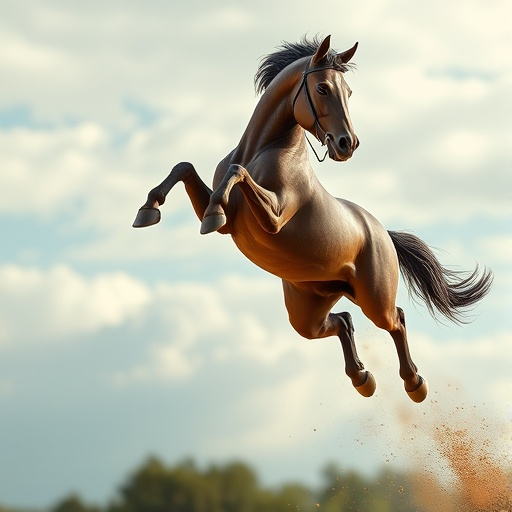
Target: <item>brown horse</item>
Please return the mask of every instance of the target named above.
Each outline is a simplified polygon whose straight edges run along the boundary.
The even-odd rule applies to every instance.
[[[237,147],[218,164],[213,180],[213,192],[200,178],[191,163],[177,164],[166,179],[150,192],[133,225],[140,228],[160,221],[159,207],[173,186],[182,180],[201,224],[201,233],[218,232],[231,235],[239,250],[255,264],[282,279],[285,303],[291,324],[298,333],[308,339],[339,336],[344,354],[346,373],[362,396],[371,396],[376,388],[374,376],[365,369],[356,352],[351,316],[348,312],[330,313],[333,307],[343,296],[355,303],[376,326],[389,332],[394,340],[399,360],[399,372],[409,397],[416,402],[422,402],[428,394],[427,382],[418,374],[410,355],[407,341],[404,312],[395,305],[400,269],[410,289],[423,299],[431,313],[439,312],[453,321],[462,322],[464,309],[480,300],[489,290],[492,280],[491,271],[478,272],[478,267],[471,274],[464,276],[442,267],[426,244],[412,234],[386,231],[376,219],[361,207],[349,201],[333,197],[322,186],[310,166],[304,134],[305,129],[327,146],[329,157],[337,162],[349,159],[359,144],[348,114],[347,105],[351,92],[344,78],[357,46],[339,54],[330,48],[330,36],[321,42],[317,40],[288,43],[262,61],[255,78],[256,89],[263,94]]]

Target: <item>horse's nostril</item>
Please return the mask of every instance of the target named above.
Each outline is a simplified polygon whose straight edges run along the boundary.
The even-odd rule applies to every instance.
[[[339,139],[339,140],[338,144],[341,151],[345,153],[349,151],[352,145],[352,142],[349,137],[345,136],[344,136]]]

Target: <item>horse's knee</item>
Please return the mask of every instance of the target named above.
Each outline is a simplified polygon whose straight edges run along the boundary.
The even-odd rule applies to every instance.
[[[189,162],[180,162],[173,167],[169,176],[173,183],[180,181],[182,181],[186,183],[191,176],[196,173],[194,166]]]
[[[190,172],[195,170],[194,166],[189,162],[180,162],[174,166],[172,170],[173,171],[183,173]]]
[[[237,181],[243,181],[244,178],[247,171],[244,167],[238,164],[230,164],[227,171],[230,176],[235,176],[237,177]]]
[[[180,162],[173,167],[168,177],[159,185],[151,190],[148,195],[148,204],[151,203],[151,206],[155,208],[164,204],[167,194],[176,182],[186,180],[190,173],[195,171],[194,166],[188,162]]]

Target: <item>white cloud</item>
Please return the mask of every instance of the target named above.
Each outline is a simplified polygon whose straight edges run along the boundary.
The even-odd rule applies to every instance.
[[[320,369],[315,363],[321,361],[325,362],[325,358],[315,358],[313,346],[309,357],[305,359],[295,374],[289,373],[278,382],[272,382],[270,386],[262,380],[260,386],[254,387],[242,396],[237,397],[237,403],[232,404],[234,417],[241,418],[243,427],[226,437],[218,436],[206,449],[215,457],[238,452],[257,454],[262,457],[291,454],[301,449],[305,443],[309,441],[316,425],[324,425],[324,417],[312,417],[311,411],[317,409],[320,402],[351,404],[346,407],[344,416],[335,420],[340,430],[348,423],[355,420],[365,405],[365,399],[359,396],[347,380],[338,386],[332,386],[332,378],[326,378],[327,372],[335,370],[334,365]],[[341,364],[336,375],[342,374]]]
[[[142,362],[125,371],[115,371],[111,378],[111,382],[117,387],[122,389],[134,385],[138,386],[150,383],[172,383],[190,379],[196,377],[203,364],[202,358],[195,354],[191,354],[187,352],[187,348],[178,340],[174,344],[170,343],[151,344],[148,353],[148,358],[149,362]]]
[[[416,332],[410,336],[414,341],[414,349],[415,357],[423,365],[425,376],[430,380],[433,391],[448,381],[454,389],[459,389],[465,394],[469,396],[474,403],[485,403],[491,406],[500,408],[503,403],[503,397],[502,390],[512,384],[512,377],[509,370],[512,366],[512,355],[510,348],[512,341],[512,334],[509,330],[485,335],[471,341],[466,338],[451,338],[437,341],[421,333]]]
[[[145,285],[127,275],[119,273],[98,275],[88,279],[65,266],[56,266],[46,271],[12,265],[0,266],[0,315],[1,319],[0,344],[19,347],[23,346],[72,339],[85,333],[92,333],[107,327],[114,327],[137,317],[150,300],[149,291]]]
[[[107,135],[103,129],[97,125],[87,123],[75,127],[46,130],[34,130],[23,128],[0,132],[0,150],[2,154],[2,184],[0,195],[3,211],[11,213],[22,212],[32,212],[37,215],[52,216],[68,210],[73,202],[81,201],[90,190],[98,171],[105,168],[101,158],[104,153]]]
[[[191,27],[195,33],[203,36],[206,34],[215,34],[219,31],[228,30],[236,37],[235,34],[242,33],[253,25],[253,17],[248,11],[234,6],[227,7],[210,4],[208,10],[200,15],[194,22]]]
[[[479,247],[488,254],[488,256],[493,258],[497,261],[508,263],[512,260],[512,233],[505,233],[507,234],[484,237],[479,243]]]
[[[159,327],[158,332],[165,334],[157,339],[146,339],[150,347],[145,361],[130,369],[115,373],[114,383],[125,386],[131,383],[172,381],[195,378],[203,365],[220,364],[238,364],[242,362],[269,367],[279,365],[283,359],[301,348],[290,340],[294,338],[293,330],[283,330],[283,321],[286,317],[282,303],[280,286],[272,279],[252,279],[233,275],[216,280],[212,283],[187,282],[181,283],[161,283],[154,288],[152,310]]]
[[[61,50],[47,45],[36,44],[35,42],[21,36],[16,31],[6,29],[3,35],[6,42],[2,47],[2,52],[0,58],[7,69],[17,69],[22,68],[31,72],[46,73],[51,73],[69,67],[70,62],[66,61],[65,50]]]

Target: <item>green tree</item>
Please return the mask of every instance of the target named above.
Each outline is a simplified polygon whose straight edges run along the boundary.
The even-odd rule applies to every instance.
[[[316,510],[316,503],[314,499],[312,490],[300,484],[285,484],[273,495],[272,506],[267,508],[263,507],[257,512],[279,512],[302,511],[311,511]]]
[[[51,508],[51,512],[100,512],[100,508],[84,504],[80,497],[75,494],[71,494],[57,503],[54,507]]]
[[[328,464],[323,471],[324,485],[319,495],[319,503],[320,507],[323,512],[342,512],[352,510],[356,510],[359,512],[374,512],[374,508],[368,501],[369,484],[358,473],[351,471],[345,472],[335,464]]]
[[[239,462],[235,462],[229,464],[223,468],[220,474],[220,491],[222,502],[222,508],[223,512],[253,512],[258,490],[258,483],[256,475],[253,470],[243,463]]]
[[[324,485],[320,493],[319,501],[323,512],[343,512],[347,511],[368,512],[415,512],[419,509],[414,504],[412,493],[413,487],[405,475],[388,470],[380,472],[376,478],[366,478],[354,471],[344,471],[335,465],[330,463],[324,470]]]
[[[414,503],[413,496],[413,487],[406,475],[397,473],[390,470],[382,470],[371,484],[371,494],[380,504],[380,508],[375,512],[414,512],[418,510]]]
[[[206,479],[200,474],[192,461],[185,461],[172,468],[167,468],[156,458],[152,457],[136,472],[121,490],[121,502],[111,506],[110,511],[139,512],[220,512],[218,490]]]
[[[390,471],[384,471],[375,478],[366,478],[354,471],[346,471],[333,464],[328,465],[323,472],[324,484],[314,493],[304,485],[288,484],[275,489],[262,488],[254,471],[243,462],[232,462],[223,466],[213,465],[202,471],[189,459],[171,467],[165,466],[159,459],[152,457],[130,476],[119,492],[119,499],[107,508],[107,512],[288,512],[293,511],[350,512],[417,512],[412,496],[412,486],[404,475],[397,475]],[[61,503],[62,508],[50,512],[84,512],[84,505],[77,499]]]
[[[314,510],[314,505],[311,492],[302,485],[286,485],[275,491],[261,488],[255,473],[250,467],[241,462],[233,462],[223,466],[214,465],[201,472],[192,461],[185,461],[173,467],[167,467],[157,458],[152,457],[145,462],[128,480],[120,491],[118,501],[111,504],[107,512],[290,512],[290,510]]]

